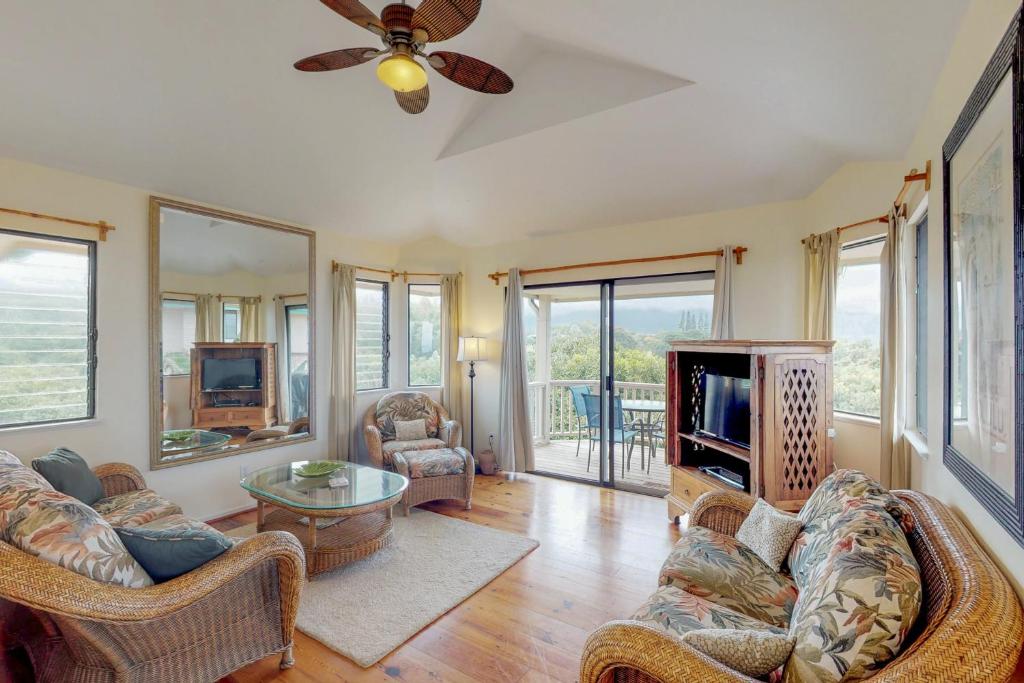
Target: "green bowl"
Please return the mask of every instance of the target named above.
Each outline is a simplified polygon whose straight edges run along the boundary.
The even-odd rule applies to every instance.
[[[314,478],[327,476],[345,467],[344,463],[333,461],[311,461],[293,470],[296,475],[305,478]]]
[[[170,431],[163,434],[162,440],[174,442],[183,442],[192,438],[195,434],[195,430],[177,430],[175,431]]]

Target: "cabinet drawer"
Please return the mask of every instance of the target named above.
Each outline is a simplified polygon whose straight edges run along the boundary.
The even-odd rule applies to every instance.
[[[232,408],[228,414],[228,419],[236,421],[251,420],[262,421],[264,418],[264,410],[261,408]]]
[[[689,507],[703,494],[710,491],[721,490],[725,486],[718,486],[708,481],[694,471],[678,467],[672,467],[671,486],[671,495]]]

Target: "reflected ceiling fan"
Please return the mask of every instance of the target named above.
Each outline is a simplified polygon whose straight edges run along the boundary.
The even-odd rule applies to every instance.
[[[415,57],[421,57],[443,76],[464,87],[486,94],[505,94],[513,90],[513,80],[501,70],[476,58],[449,51],[424,53],[427,44],[447,40],[464,31],[477,18],[483,0],[425,0],[415,9],[404,2],[387,5],[379,18],[358,0],[320,0],[327,6],[345,18],[379,36],[385,48],[350,48],[323,53],[300,60],[293,65],[300,71],[312,72],[331,71],[363,64],[381,56],[389,55],[378,65],[377,74],[380,80],[394,90],[399,106],[409,114],[419,114],[427,108],[430,96],[426,72]]]

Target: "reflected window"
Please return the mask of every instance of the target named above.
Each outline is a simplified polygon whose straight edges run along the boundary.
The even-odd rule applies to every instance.
[[[164,376],[190,375],[191,371],[191,350],[195,342],[196,322],[196,306],[194,301],[164,298],[162,302],[162,367]]]
[[[240,341],[241,335],[241,320],[240,303],[224,303],[222,307],[222,320],[223,326],[222,341],[228,343],[236,343]]]
[[[307,304],[285,306],[287,339],[286,343],[287,349],[290,399],[290,420],[308,417],[309,375],[309,313]]]

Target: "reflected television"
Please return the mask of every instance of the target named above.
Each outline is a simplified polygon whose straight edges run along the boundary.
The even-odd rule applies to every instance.
[[[750,448],[750,401],[751,379],[710,373],[706,373],[704,381],[704,409],[701,416],[700,434],[746,448]]]
[[[261,380],[258,360],[253,358],[231,359],[215,359],[209,358],[202,361],[202,388],[203,392],[224,391],[261,388]]]

